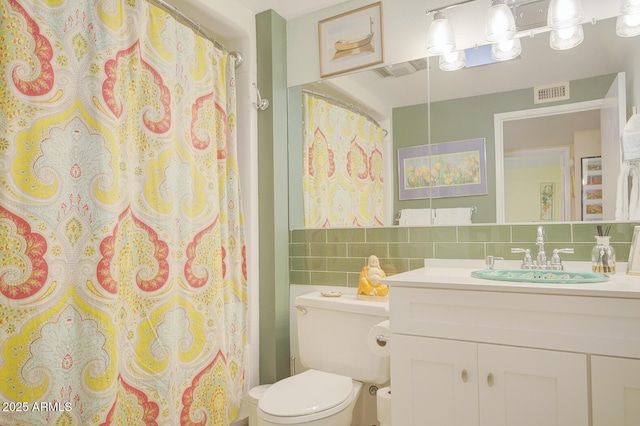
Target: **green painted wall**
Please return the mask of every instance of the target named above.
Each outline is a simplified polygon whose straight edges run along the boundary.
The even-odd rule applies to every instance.
[[[394,180],[397,175],[397,149],[424,144],[430,139],[431,143],[441,143],[480,138],[486,138],[486,162],[488,189],[488,195],[477,196],[431,199],[432,208],[443,208],[469,206],[474,206],[478,208],[473,218],[474,223],[494,223],[496,219],[495,173],[495,155],[494,115],[506,112],[553,106],[565,103],[575,103],[604,98],[616,75],[610,74],[570,82],[570,101],[540,104],[533,104],[533,88],[457,99],[426,104],[397,108],[393,110],[394,160]],[[397,183],[394,187],[394,213],[404,208],[428,208],[429,200],[421,200],[399,201]],[[429,107],[431,124],[430,135],[427,122]]]
[[[289,375],[289,321],[288,240],[289,224],[287,191],[278,190],[288,185],[287,148],[287,118],[286,21],[273,11],[266,11],[256,16],[258,85],[262,96],[270,101],[270,106],[267,110],[258,112],[259,239],[259,285],[260,363],[260,383],[272,383]]]

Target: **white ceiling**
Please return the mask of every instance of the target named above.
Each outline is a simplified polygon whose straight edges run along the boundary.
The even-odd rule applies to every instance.
[[[589,41],[572,50],[560,52],[548,51],[548,35],[537,36],[535,40],[524,40],[526,45],[520,60],[485,67],[475,70],[465,70],[444,74],[437,67],[431,69],[429,98],[433,101],[531,87],[543,83],[553,83],[616,72],[623,68],[624,52],[632,41],[624,40],[621,52],[616,48],[622,41],[616,36],[611,23],[600,24],[584,30],[589,33]],[[355,104],[384,104],[385,108],[424,103],[427,95],[425,71],[397,79],[382,79],[371,72],[362,72],[329,80],[311,87],[325,93],[351,98]],[[599,112],[593,111],[559,118],[550,117],[533,120],[521,120],[505,130],[508,135],[516,136],[516,140],[524,140],[526,134],[536,134],[540,138],[542,130],[557,137],[562,134],[568,135],[576,131],[599,127]],[[346,0],[236,0],[256,14],[271,9],[287,20],[348,1]],[[456,2],[452,0],[425,0],[425,9],[436,9]],[[360,94],[369,93],[360,99],[351,89],[358,86]],[[546,65],[541,66],[539,55],[548,59]],[[369,112],[375,116],[377,112],[374,106]],[[576,63],[585,64],[581,67],[574,67]],[[518,78],[511,78],[515,74]]]

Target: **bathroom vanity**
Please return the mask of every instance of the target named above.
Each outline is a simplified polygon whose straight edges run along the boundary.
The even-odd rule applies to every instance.
[[[640,425],[640,277],[617,274],[607,282],[584,284],[538,284],[484,280],[470,277],[474,267],[467,268],[463,261],[455,263],[456,267],[429,267],[391,276],[384,281],[390,288],[392,423],[396,425],[414,425],[549,426],[554,425],[577,426],[623,426]]]

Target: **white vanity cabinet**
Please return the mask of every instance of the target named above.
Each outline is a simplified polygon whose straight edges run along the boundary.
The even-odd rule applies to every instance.
[[[640,298],[616,297],[594,297],[589,294],[558,292],[550,294],[521,286],[514,292],[509,287],[443,283],[405,280],[400,273],[396,279],[386,280],[390,285],[392,424],[406,426],[555,426],[617,426],[640,425]]]
[[[495,426],[584,425],[588,425],[587,370],[586,355],[581,354],[473,343],[461,341],[412,336],[394,335],[393,370],[394,424],[452,426],[475,425]]]
[[[611,425],[630,426],[640,425],[640,359],[632,359],[596,356],[591,356],[593,426],[607,426]]]

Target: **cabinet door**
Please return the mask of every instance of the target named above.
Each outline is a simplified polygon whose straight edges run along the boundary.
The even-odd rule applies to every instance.
[[[640,425],[640,360],[598,356],[591,356],[593,426],[635,426]]]
[[[480,424],[488,426],[572,426],[589,424],[586,354],[579,354],[503,346],[478,344]]]
[[[477,344],[473,343],[393,334],[391,352],[392,402],[392,424],[406,426],[478,426],[478,407]]]

